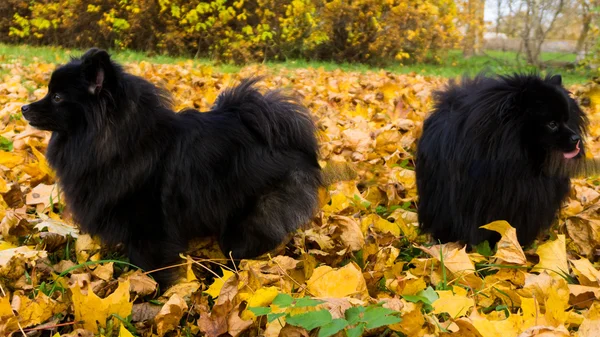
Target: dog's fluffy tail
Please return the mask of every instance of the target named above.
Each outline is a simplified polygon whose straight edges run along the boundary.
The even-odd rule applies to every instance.
[[[254,85],[261,79],[258,78],[245,79],[237,86],[226,90],[220,94],[212,110],[227,112],[236,114],[247,128],[273,148],[294,149],[309,154],[318,155],[318,146],[315,132],[316,128],[307,109],[297,100],[291,96],[286,95],[279,90],[269,91],[262,95]]]

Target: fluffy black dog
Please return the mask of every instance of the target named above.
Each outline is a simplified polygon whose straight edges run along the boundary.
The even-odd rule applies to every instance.
[[[493,245],[500,239],[496,232],[478,228],[494,220],[507,220],[516,230],[520,243],[526,245],[535,240],[539,232],[550,227],[570,189],[570,173],[583,156],[584,146],[582,138],[586,132],[588,120],[576,102],[563,87],[561,77],[557,75],[544,78],[534,74],[518,74],[510,76],[478,76],[473,79],[466,78],[460,83],[452,82],[442,91],[436,93],[433,113],[424,122],[422,135],[417,147],[416,164],[417,187],[419,195],[418,213],[421,229],[442,242],[460,241],[475,244],[487,240]]]
[[[256,80],[245,80],[240,85],[221,94],[210,112],[202,113],[192,110],[173,113],[169,96],[148,81],[127,73],[111,59],[108,52],[94,48],[53,72],[48,88],[48,93],[43,99],[22,107],[22,113],[32,126],[53,132],[46,155],[56,174],[75,219],[87,233],[97,234],[108,244],[125,243],[131,262],[147,270],[176,263],[191,238],[216,235],[223,253],[236,259],[256,257],[276,247],[293,231],[310,221],[318,205],[318,189],[322,181],[314,125],[307,111],[300,104],[276,91],[261,94],[254,87]],[[160,282],[169,283],[174,275],[169,272],[156,274]]]

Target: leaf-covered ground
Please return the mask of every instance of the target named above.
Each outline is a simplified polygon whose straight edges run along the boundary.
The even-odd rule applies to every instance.
[[[53,64],[0,64],[8,73],[0,83],[0,244],[0,335],[55,336],[196,336],[341,336],[378,335],[397,336],[599,336],[600,327],[600,273],[597,262],[600,243],[600,180],[574,180],[572,193],[549,237],[535,246],[520,249],[513,229],[506,222],[495,222],[488,226],[504,235],[497,251],[481,247],[474,254],[455,244],[429,246],[427,237],[419,236],[416,224],[416,193],[413,156],[417,139],[431,103],[431,92],[445,83],[446,79],[379,72],[355,73],[306,69],[272,71],[261,67],[246,67],[237,75],[215,73],[212,68],[189,63],[158,65],[142,62],[128,65],[128,69],[173,92],[178,109],[192,106],[206,111],[224,87],[235,84],[239,77],[265,74],[265,88],[289,88],[301,95],[318,121],[323,165],[344,166],[335,162],[347,162],[359,172],[356,179],[335,183],[322,193],[322,210],[312,224],[297,232],[288,244],[262,259],[242,261],[235,265],[225,259],[210,239],[198,240],[190,256],[181,255],[188,276],[170,289],[159,291],[150,276],[127,264],[118,247],[105,247],[87,235],[78,232],[56,186],[54,176],[43,156],[50,135],[31,128],[18,112],[22,103],[43,97]],[[595,109],[587,108],[591,117],[590,154],[599,156],[600,127]],[[598,95],[593,85],[570,88],[587,103],[595,104]]]

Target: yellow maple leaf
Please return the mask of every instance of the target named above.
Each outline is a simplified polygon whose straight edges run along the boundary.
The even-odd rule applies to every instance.
[[[130,300],[130,295],[129,291],[130,285],[128,280],[120,282],[116,290],[110,295],[103,299],[94,294],[90,287],[88,287],[87,294],[83,294],[77,282],[71,289],[75,320],[78,321],[83,321],[83,328],[97,333],[99,327],[106,327],[106,321],[114,314],[124,318],[130,315],[132,310],[133,304]]]
[[[390,233],[396,236],[400,236],[402,232],[402,226],[400,225],[403,221],[397,221],[393,223],[386,220],[382,218],[378,215],[373,213],[364,217],[361,222],[361,229],[364,234],[368,234],[368,228],[371,226],[379,232],[386,233]]]
[[[569,274],[569,268],[567,259],[565,235],[558,235],[557,240],[547,242],[539,246],[536,252],[540,259],[539,263],[534,266],[532,270],[533,272],[537,272],[545,270],[552,271],[551,275],[560,279],[565,274]]]
[[[127,330],[123,324],[122,323],[119,330],[119,334],[118,337],[134,337],[132,333]]]
[[[24,159],[23,157],[15,153],[3,151],[0,151],[0,164],[9,168],[13,168],[23,163]]]
[[[326,297],[341,298],[347,296],[358,295],[360,298],[368,296],[365,280],[359,267],[352,263],[338,269],[334,269],[329,266],[321,266],[315,269],[311,277],[307,282],[308,290],[317,297]]]
[[[270,305],[274,299],[279,293],[277,287],[264,287],[259,289],[247,299],[247,307],[262,307]],[[241,315],[240,318],[244,320],[256,319],[256,316],[251,311],[246,309]]]
[[[507,263],[512,263],[520,265],[525,265],[527,261],[521,246],[518,241],[516,231],[507,221],[495,221],[480,227],[482,228],[495,231],[501,235],[501,239],[497,244],[497,253],[493,256]]]
[[[454,286],[452,291],[448,290],[441,291],[437,291],[439,297],[432,305],[436,314],[447,313],[454,319],[466,315],[470,308],[475,307],[474,299],[467,296],[467,290],[460,287]]]
[[[6,316],[12,316],[13,314],[12,308],[10,303],[10,299],[8,295],[8,294],[5,296],[1,296],[0,299],[0,318]]]
[[[10,189],[6,181],[3,177],[0,177],[0,193],[5,193],[9,191]]]
[[[47,174],[48,176],[52,177],[56,176],[54,172],[48,164],[46,160],[45,155],[39,151],[36,147],[32,146],[31,145],[31,150],[35,157],[37,158],[38,162],[37,164],[39,169],[43,174]]]
[[[6,241],[0,240],[0,251],[8,249],[16,248],[16,246],[11,243]]]
[[[228,270],[221,268],[223,275],[222,277],[215,278],[214,281],[205,292],[214,298],[218,297],[222,288],[224,284],[230,277],[234,275],[234,273]]]
[[[468,318],[463,318],[461,319],[471,323],[474,328],[480,333],[482,337],[517,337],[520,332],[521,318],[519,315],[510,315],[509,318],[502,320],[492,320],[485,316],[478,313],[476,309],[471,314]]]
[[[57,301],[47,296],[40,291],[34,299],[31,299],[26,296],[15,295],[13,298],[12,305],[13,309],[18,312],[19,321],[22,327],[26,327],[41,324],[55,315],[67,309],[67,303]]]

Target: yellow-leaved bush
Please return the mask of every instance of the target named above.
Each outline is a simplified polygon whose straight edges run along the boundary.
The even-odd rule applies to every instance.
[[[427,57],[437,61],[450,48],[454,47],[458,39],[456,4],[453,0],[251,0],[215,0],[209,1],[185,0],[59,0],[50,2],[43,0],[32,0],[28,2],[5,0],[0,6],[0,42],[23,43],[87,48],[92,45],[104,48],[125,49],[213,58],[220,61],[241,63],[256,61],[300,58],[381,64],[399,60],[403,62],[423,61]]]

